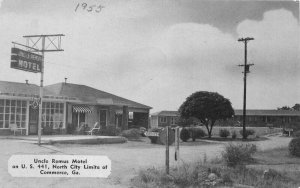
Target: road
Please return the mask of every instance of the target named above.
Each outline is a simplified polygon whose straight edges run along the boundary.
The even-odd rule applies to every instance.
[[[144,169],[154,167],[164,167],[165,161],[165,147],[160,145],[154,145],[147,142],[130,142],[123,144],[86,145],[78,145],[74,144],[62,145],[45,145],[40,147],[32,143],[19,140],[0,139],[0,146],[2,150],[0,157],[0,186],[7,188],[23,187],[27,188],[40,187],[70,187],[75,188],[80,187],[130,187],[130,179],[136,175],[140,169]],[[43,154],[56,155],[67,154],[90,155],[107,155],[112,161],[112,173],[107,179],[101,178],[13,178],[7,171],[7,162],[12,154]],[[180,148],[180,163],[174,161],[174,146],[170,146],[170,165],[173,166],[183,162],[187,163],[201,160],[205,156],[208,160],[213,158],[219,156],[224,147],[224,143],[206,143],[201,141],[197,141],[189,145],[185,143]],[[263,150],[287,146],[290,140],[290,138],[275,136],[266,141],[250,142],[257,144],[259,149]]]

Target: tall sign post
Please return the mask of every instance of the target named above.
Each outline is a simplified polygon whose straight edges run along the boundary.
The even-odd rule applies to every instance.
[[[253,40],[255,39],[253,38],[248,37],[246,38],[241,38],[237,40],[240,42],[244,42],[245,47],[244,58],[244,65],[238,65],[244,67],[244,73],[243,71],[244,77],[244,83],[243,106],[243,139],[246,139],[246,83],[247,73],[250,73],[250,66],[255,65],[253,64],[247,64],[247,45],[248,41]]]
[[[65,35],[62,34],[55,34],[51,35],[32,35],[22,36],[27,39],[26,43],[30,50],[31,49],[39,49],[37,50],[33,50],[33,51],[42,53],[41,69],[40,74],[41,72],[40,83],[40,89],[39,94],[40,99],[39,110],[38,131],[38,145],[42,144],[41,143],[41,131],[42,125],[41,127],[42,121],[42,113],[43,91],[44,71],[44,53],[46,52],[63,51],[63,49],[61,49],[61,37]]]
[[[11,68],[25,71],[29,72],[38,73],[42,73],[43,65],[43,55],[36,54],[29,51],[30,50],[38,51],[38,49],[20,44],[15,42],[11,42],[15,45],[14,46],[11,50],[11,62],[10,66]],[[34,100],[34,101],[31,105],[34,107],[32,108],[37,108],[39,105],[39,98],[38,100]],[[14,47],[17,45],[23,48],[25,47],[25,50],[18,48]],[[34,96],[33,99],[35,99]]]

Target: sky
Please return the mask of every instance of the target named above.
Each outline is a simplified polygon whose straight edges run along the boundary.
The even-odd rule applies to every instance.
[[[63,52],[45,52],[45,67],[44,84],[48,85],[64,81],[64,77],[68,78],[67,82],[86,85],[130,99],[152,107],[151,113],[162,110],[177,110],[187,97],[197,91],[206,91],[217,92],[230,100],[234,109],[242,109],[243,103],[243,79],[242,68],[236,65],[244,64],[244,44],[236,40],[242,37],[252,37],[256,40],[248,42],[248,63],[254,63],[247,77],[247,109],[275,109],[282,106],[292,106],[296,103],[300,103],[300,90],[299,57],[300,51],[299,2],[289,1],[231,1],[169,0],[88,0],[82,1],[64,0],[0,0],[0,80],[6,81],[23,82],[28,79],[30,83],[39,85],[40,74],[26,72],[10,68],[10,52],[13,41],[24,44],[26,40],[22,36],[26,35],[47,34],[64,34],[62,41]],[[82,3],[105,7],[98,13],[94,11],[90,12],[83,8]],[[79,7],[75,10],[79,2]]]

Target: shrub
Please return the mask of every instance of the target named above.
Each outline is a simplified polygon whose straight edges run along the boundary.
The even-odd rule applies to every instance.
[[[300,137],[300,130],[295,132],[293,134],[294,137]]]
[[[70,123],[68,123],[66,128],[67,134],[73,134],[75,130],[75,127]]]
[[[129,139],[139,139],[141,137],[140,130],[138,129],[132,128],[134,129],[125,130],[121,132],[120,136],[122,136]]]
[[[190,137],[189,131],[185,128],[183,128],[180,133],[180,138],[183,142],[187,142],[187,141]]]
[[[144,133],[148,130],[144,127],[139,127],[140,133],[141,136],[146,137]]]
[[[232,135],[232,139],[236,139],[237,138],[237,134],[236,131],[234,131],[230,134]]]
[[[44,136],[45,135],[52,135],[53,131],[53,130],[52,126],[44,126],[42,130]]]
[[[195,141],[195,140],[203,137],[207,135],[206,134],[201,128],[189,128],[188,130],[191,138],[192,138],[193,141]]]
[[[295,156],[300,157],[300,137],[296,137],[298,138],[294,138],[290,141],[289,146],[289,151],[291,155]]]
[[[226,185],[232,185],[233,183],[233,181],[228,173],[223,173],[222,176],[222,182]]]
[[[117,136],[121,133],[121,129],[114,126],[106,126],[108,127],[104,127],[101,129],[100,130],[97,134],[99,134],[105,136]]]
[[[229,130],[225,129],[220,129],[219,134],[219,136],[223,138],[227,138],[230,134]]]
[[[245,135],[247,139],[248,137],[248,136],[256,134],[254,133],[256,132],[252,129],[246,129]],[[244,136],[243,135],[243,129],[240,130],[240,135]]]
[[[222,157],[226,164],[230,167],[234,167],[238,165],[241,165],[245,163],[252,162],[253,160],[252,156],[257,150],[256,145],[254,144],[228,144],[225,148],[225,149],[222,153]]]

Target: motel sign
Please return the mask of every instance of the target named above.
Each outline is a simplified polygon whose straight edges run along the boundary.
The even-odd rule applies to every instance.
[[[42,62],[43,58],[42,55],[40,55],[17,48],[12,48],[11,51],[11,68],[37,73],[41,72],[42,66]]]

